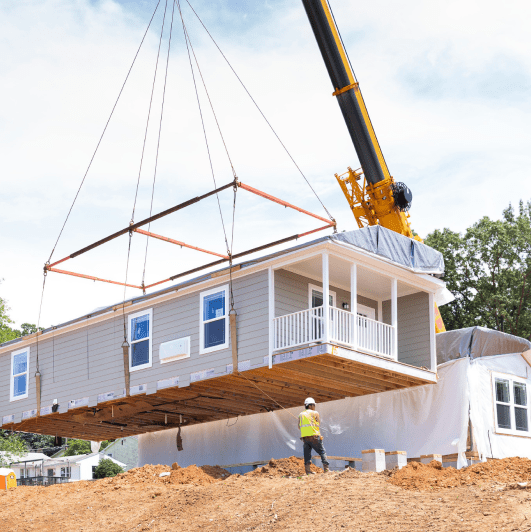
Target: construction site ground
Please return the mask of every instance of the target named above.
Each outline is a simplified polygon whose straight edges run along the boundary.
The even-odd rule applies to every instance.
[[[413,462],[401,470],[378,473],[362,473],[352,469],[324,474],[314,465],[315,475],[305,476],[302,459],[292,458],[271,461],[269,465],[242,476],[232,475],[218,467],[143,466],[112,478],[42,487],[18,487],[0,495],[0,525],[2,530],[21,531],[72,531],[99,532],[103,530],[124,531],[245,531],[266,530],[289,531],[321,530],[332,531],[353,530],[361,532],[386,531],[531,531],[531,460],[518,458],[489,461],[460,470],[441,468],[439,464],[424,465]]]

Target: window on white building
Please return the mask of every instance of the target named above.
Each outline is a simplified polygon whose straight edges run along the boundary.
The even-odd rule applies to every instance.
[[[200,353],[202,354],[227,348],[229,343],[228,339],[229,335],[228,313],[227,309],[228,303],[228,286],[224,286],[200,293]]]
[[[30,349],[29,347],[16,351],[12,353],[11,362],[10,396],[10,401],[23,399],[28,397],[28,385],[29,363]]]
[[[496,432],[503,434],[507,434],[525,436],[531,436],[529,428],[530,424],[530,415],[528,389],[528,384],[525,379],[502,374],[493,374],[493,390],[495,406],[495,412]]]
[[[69,466],[65,467],[61,467],[60,472],[60,476],[63,478],[70,478],[71,476],[71,467]]]
[[[92,466],[92,479],[96,479],[97,478],[96,475],[96,467],[98,466]]]
[[[130,371],[134,371],[152,367],[152,331],[153,319],[152,321],[153,312],[151,308],[129,316],[129,342],[130,346],[129,353],[129,357]]]
[[[54,469],[48,469],[47,472],[47,476],[49,477],[53,477],[54,475]]]

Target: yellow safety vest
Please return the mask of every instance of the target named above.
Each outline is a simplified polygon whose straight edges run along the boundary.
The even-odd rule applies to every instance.
[[[301,431],[301,437],[314,436],[320,436],[319,422],[316,415],[318,413],[309,409],[304,411],[299,414],[299,427]]]

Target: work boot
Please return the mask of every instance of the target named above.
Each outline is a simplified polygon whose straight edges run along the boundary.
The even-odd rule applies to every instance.
[[[305,471],[306,475],[311,475],[315,474],[315,473],[311,471],[311,463],[309,464],[305,464]]]
[[[324,469],[323,472],[326,473],[330,472],[329,465],[324,465]]]

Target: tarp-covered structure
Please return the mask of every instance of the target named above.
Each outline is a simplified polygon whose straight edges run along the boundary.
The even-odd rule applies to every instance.
[[[330,239],[347,243],[384,257],[419,272],[437,275],[442,275],[444,271],[444,262],[443,255],[438,251],[422,243],[383,227],[376,225],[353,231],[339,233],[329,236]]]
[[[473,359],[482,357],[505,354],[518,353],[531,349],[531,342],[523,338],[498,331],[482,327],[471,327],[438,334],[436,346],[437,352],[437,363],[441,364],[448,361],[466,357]]]
[[[493,393],[493,371],[526,380],[531,395],[531,352],[524,352],[530,345],[526,340],[488,329],[472,328],[437,335],[438,353],[443,353],[448,360],[438,366],[438,384],[398,390],[329,402],[317,405],[321,418],[326,450],[332,456],[360,457],[363,449],[382,448],[386,451],[405,450],[409,457],[418,457],[424,454],[458,455],[457,467],[467,466],[465,452],[471,450],[477,451],[481,459],[520,456],[531,458],[531,437],[499,434],[496,430],[495,405]],[[228,422],[216,421],[183,429],[184,451],[178,453],[175,445],[176,429],[139,436],[139,464],[177,462],[183,466],[194,464],[227,465],[303,454],[296,419],[303,405],[299,408],[249,416]]]

